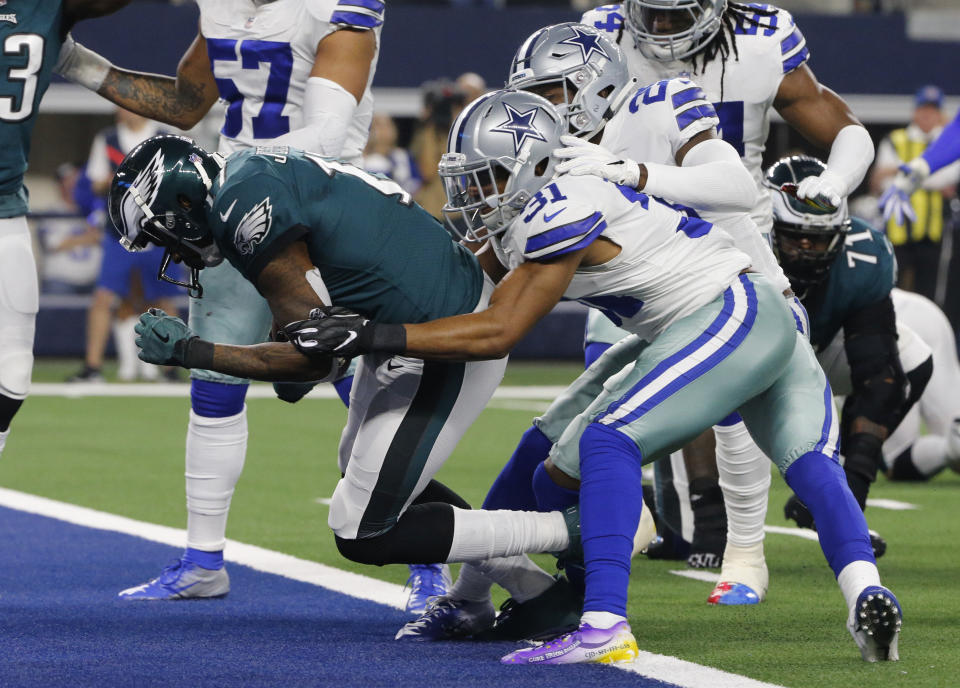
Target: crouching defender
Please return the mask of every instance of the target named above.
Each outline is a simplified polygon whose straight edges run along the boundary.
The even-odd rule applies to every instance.
[[[291,333],[301,347],[347,356],[388,350],[435,360],[483,360],[502,356],[563,297],[601,307],[633,335],[609,351],[595,365],[601,387],[551,451],[551,466],[580,483],[580,512],[586,579],[584,610],[579,629],[536,647],[509,653],[503,663],[539,664],[624,661],[636,657],[636,644],[625,615],[631,554],[641,511],[641,466],[670,452],[736,409],[757,441],[818,520],[821,546],[847,602],[847,626],[866,660],[896,659],[901,613],[895,596],[881,585],[865,522],[837,460],[838,423],[827,381],[782,295],[762,275],[750,272],[750,260],[721,228],[684,214],[639,191],[595,177],[554,177],[554,151],[566,126],[550,102],[531,93],[499,91],[472,102],[454,123],[440,169],[446,185],[449,227],[467,226],[466,239],[487,239],[502,263],[512,269],[493,292],[488,309],[432,322],[385,326],[340,308],[325,309]],[[449,623],[459,623],[455,606],[450,605]]]
[[[135,251],[152,242],[166,249],[166,260],[181,260],[191,269],[187,286],[196,291],[199,271],[227,259],[266,298],[276,322],[302,320],[314,309],[335,303],[388,323],[422,321],[484,308],[494,285],[470,250],[452,241],[442,226],[394,183],[345,163],[280,147],[236,152],[225,160],[178,136],[161,136],[142,143],[120,165],[111,187],[110,212],[125,247]],[[329,522],[341,554],[354,561],[370,564],[450,562],[566,549],[571,541],[563,513],[475,511],[432,478],[501,381],[506,361],[436,362],[384,353],[361,357],[355,377],[347,421],[339,446],[340,479],[330,506]],[[332,378],[347,361],[282,341],[250,346],[217,345],[197,338],[181,320],[158,312],[143,315],[137,327],[142,358],[262,380],[308,381]],[[386,339],[376,346],[394,349]]]

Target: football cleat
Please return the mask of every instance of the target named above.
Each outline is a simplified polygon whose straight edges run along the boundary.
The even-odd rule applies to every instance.
[[[526,665],[547,664],[594,663],[617,663],[633,661],[639,653],[635,639],[627,622],[622,621],[607,629],[598,629],[584,623],[575,631],[542,643],[533,647],[515,651],[501,658],[501,664],[522,664]]]
[[[511,598],[504,602],[492,627],[475,635],[475,639],[487,641],[505,641],[540,640],[553,637],[578,629],[583,603],[583,598],[566,578],[558,577],[555,583],[538,596],[521,603]]]
[[[811,529],[815,529],[814,519],[806,507],[795,495],[791,495],[785,504],[784,509],[784,515],[786,519],[795,521],[798,527]]]
[[[884,555],[887,549],[887,541],[875,531],[871,529],[868,531],[873,552],[876,559],[878,559]]]
[[[490,628],[494,624],[495,612],[492,603],[488,600],[481,602],[472,602],[443,596],[432,598],[425,611],[416,619],[405,624],[395,635],[395,640],[426,641],[447,640],[466,637]]]
[[[104,382],[103,374],[99,368],[95,368],[85,365],[82,370],[67,378],[66,382],[71,383],[100,383]]]
[[[406,586],[410,591],[405,606],[406,611],[413,614],[419,615],[424,613],[431,598],[447,594],[452,583],[449,566],[445,564],[430,564],[428,565],[409,565],[410,573]]]
[[[708,597],[708,604],[733,605],[759,604],[764,598],[769,582],[769,576],[763,553],[763,542],[750,547],[741,548],[728,542],[725,551],[719,582]]]
[[[655,520],[651,511],[647,503],[642,503],[641,517],[634,538],[632,557],[636,557],[638,554],[645,553],[650,545],[657,537],[657,530]]]
[[[177,560],[177,561],[163,569],[160,575],[147,583],[121,591],[117,596],[124,600],[174,600],[185,599],[218,598],[226,596],[230,590],[229,577],[225,568],[213,570],[203,568],[192,563]]]
[[[869,586],[861,592],[848,617],[847,628],[854,639],[864,660],[868,662],[899,660],[898,641],[902,623],[902,610],[896,598],[891,591],[881,586]]]

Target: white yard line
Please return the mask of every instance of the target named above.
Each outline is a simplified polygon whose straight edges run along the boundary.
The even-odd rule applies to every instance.
[[[252,545],[228,540],[226,551],[230,562],[248,566],[257,570],[330,589],[343,594],[400,609],[404,607],[404,594],[401,586]],[[183,530],[144,522],[0,487],[0,506],[6,507],[86,527],[121,533],[176,547],[182,547],[186,534]],[[642,651],[633,663],[613,665],[620,669],[684,688],[783,688],[775,684],[767,683],[667,656]],[[144,385],[153,389],[160,385]]]
[[[55,396],[71,398],[96,397],[189,397],[190,389],[189,383],[33,383],[29,392],[33,396]],[[552,400],[564,390],[566,386],[501,386],[493,395],[493,399],[528,400]],[[246,397],[258,399],[276,397],[272,385],[255,383],[250,385]],[[305,397],[311,399],[339,399],[333,386],[328,384],[319,384]]]
[[[866,503],[868,507],[898,511],[915,510],[921,508],[917,505],[892,499],[874,499],[868,498]]]

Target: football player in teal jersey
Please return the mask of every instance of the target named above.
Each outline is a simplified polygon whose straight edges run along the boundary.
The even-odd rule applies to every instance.
[[[883,462],[881,447],[925,389],[932,371],[932,359],[929,348],[896,317],[891,292],[895,283],[896,266],[893,251],[885,236],[858,218],[849,218],[845,202],[837,210],[821,208],[795,198],[795,187],[806,178],[821,174],[826,166],[814,157],[794,156],[781,159],[768,169],[765,179],[773,200],[774,214],[772,238],[779,261],[809,314],[809,338],[836,394],[846,395],[842,412],[841,439],[847,481],[861,508],[865,507],[869,488]],[[786,516],[804,527],[813,527],[813,520],[801,502],[792,496],[785,508]],[[873,538],[878,554],[886,547]]]
[[[4,77],[0,84],[0,455],[9,434],[11,421],[28,394],[33,361],[35,319],[39,304],[39,290],[30,236],[25,216],[28,208],[28,194],[23,182],[29,154],[31,134],[41,100],[47,88],[65,36],[74,23],[80,19],[107,14],[125,5],[130,0],[9,0],[0,6],[0,41],[2,45]]]
[[[571,541],[563,514],[473,510],[432,479],[501,381],[506,361],[440,362],[390,354],[402,350],[402,323],[483,310],[503,269],[490,251],[478,258],[452,237],[396,183],[340,161],[281,147],[261,148],[235,153],[225,160],[178,136],[160,136],[146,141],[128,155],[112,182],[109,210],[124,247],[136,251],[151,243],[166,248],[166,259],[182,261],[191,271],[184,285],[200,295],[200,271],[227,261],[264,296],[277,323],[301,322],[329,303],[364,313],[387,324],[373,342],[385,353],[360,357],[339,452],[339,466],[344,475],[333,495],[328,521],[343,556],[366,564],[450,562],[566,549]],[[195,335],[183,321],[159,312],[143,314],[137,328],[142,358],[256,379],[307,381],[330,379],[346,365],[344,360],[281,341],[245,346],[214,344]],[[483,547],[474,546],[477,532],[492,535]]]

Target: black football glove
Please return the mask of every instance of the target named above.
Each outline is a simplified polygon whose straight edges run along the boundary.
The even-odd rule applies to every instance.
[[[283,328],[285,335],[301,353],[308,356],[325,355],[334,355],[348,358],[372,352],[403,353],[406,343],[406,334],[402,325],[389,325],[374,323],[363,316],[348,309],[336,306],[327,306],[311,310],[308,319],[290,323]]]

